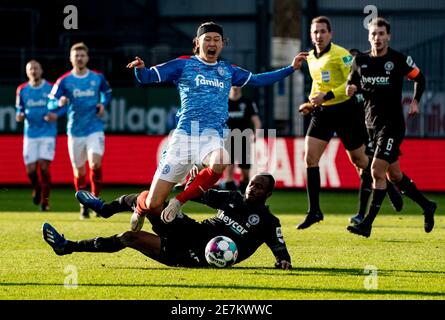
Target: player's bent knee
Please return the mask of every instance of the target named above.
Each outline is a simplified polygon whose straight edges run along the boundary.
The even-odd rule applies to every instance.
[[[128,231],[125,232],[120,234],[118,237],[122,244],[126,247],[132,247],[138,240],[138,232]]]
[[[319,164],[319,159],[320,158],[308,155],[305,157],[305,161],[306,167],[310,168],[311,167],[317,167]]]
[[[400,182],[403,176],[402,175],[400,172],[395,173],[389,172],[388,171],[387,177],[389,181],[395,184],[396,183]]]

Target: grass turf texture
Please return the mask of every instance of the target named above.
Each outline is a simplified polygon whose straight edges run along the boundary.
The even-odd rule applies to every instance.
[[[0,190],[0,299],[191,299],[195,300],[234,299],[248,300],[285,299],[445,299],[445,217],[442,213],[445,207],[445,196],[431,193],[430,198],[438,202],[439,208],[433,233],[427,234],[423,231],[423,217],[420,209],[409,199],[405,197],[405,207],[401,213],[394,213],[386,200],[375,223],[371,238],[367,239],[346,232],[348,217],[356,211],[356,193],[332,192],[323,192],[321,198],[325,221],[306,230],[296,230],[294,226],[303,219],[306,208],[306,196],[304,192],[276,192],[269,202],[272,209],[280,218],[294,268],[290,271],[273,269],[274,258],[265,244],[249,259],[229,269],[191,269],[166,267],[131,249],[126,249],[115,254],[97,253],[76,253],[62,257],[56,256],[50,247],[42,239],[41,226],[44,221],[48,221],[69,238],[75,240],[111,235],[128,229],[130,214],[123,213],[106,220],[93,217],[87,221],[79,221],[78,204],[74,198],[72,189],[55,189],[51,196],[51,212],[41,213],[31,202],[29,189],[5,189]],[[199,204],[188,204],[184,211],[199,219],[212,215],[212,210]],[[132,188],[121,189],[107,188],[103,193],[103,198],[109,201],[122,194],[140,191]],[[377,288],[372,290],[365,289],[365,283],[373,284],[363,271],[368,266],[375,266],[377,270]],[[78,288],[65,288],[66,277],[73,274],[73,266],[77,269]],[[147,221],[144,230],[151,230]]]

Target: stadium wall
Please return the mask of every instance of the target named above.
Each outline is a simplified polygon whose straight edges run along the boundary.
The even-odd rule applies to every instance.
[[[107,135],[105,144],[106,148],[103,164],[104,184],[133,185],[145,185],[149,184],[154,173],[161,153],[167,141],[167,136],[125,135]],[[305,187],[304,138],[277,138],[269,140],[258,139],[254,147],[255,161],[252,172],[268,171],[274,174],[279,188],[301,188]],[[427,191],[445,192],[445,139],[406,139],[402,146],[403,155],[400,160],[403,169],[416,183],[420,189]],[[343,146],[339,140],[334,138],[329,145],[320,162],[320,170],[322,187],[332,189],[358,189],[359,180],[354,167],[350,164]],[[22,135],[0,135],[0,185],[27,185],[28,181],[22,159]],[[57,139],[56,156],[52,166],[52,180],[54,184],[72,184],[72,173],[67,148],[67,139],[65,135],[59,135]]]

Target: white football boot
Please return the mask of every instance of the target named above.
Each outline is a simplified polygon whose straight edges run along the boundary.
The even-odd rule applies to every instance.
[[[169,203],[165,209],[162,212],[160,217],[163,222],[167,224],[168,223],[172,222],[180,212],[182,207],[183,203],[182,203],[174,197],[170,199]]]
[[[136,209],[135,209],[131,217],[130,223],[130,227],[131,231],[137,232],[141,230],[144,224],[145,219],[145,215],[142,215],[137,212]]]

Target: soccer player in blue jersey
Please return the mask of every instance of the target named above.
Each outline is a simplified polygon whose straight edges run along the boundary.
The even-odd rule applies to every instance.
[[[55,122],[48,123],[44,118],[48,112],[47,106],[48,100],[48,96],[53,85],[42,78],[43,71],[39,62],[35,60],[30,60],[26,65],[26,73],[29,80],[18,86],[16,93],[16,122],[24,122],[23,156],[27,174],[33,188],[32,199],[33,197],[33,203],[40,206],[41,211],[48,211],[51,179],[50,172],[50,163],[54,159],[57,129]]]
[[[96,196],[100,194],[102,183],[102,159],[104,152],[104,126],[102,118],[105,106],[111,101],[111,88],[102,73],[88,69],[87,64],[89,59],[87,46],[83,43],[76,43],[70,49],[70,59],[73,69],[60,77],[56,82],[50,94],[50,107],[54,110],[49,116],[49,120],[53,120],[66,113],[68,118],[67,124],[68,148],[74,175],[74,183],[76,191],[86,189],[87,185],[85,164],[88,160],[90,171],[91,192]],[[81,206],[81,219],[89,218],[88,208]]]
[[[224,148],[223,134],[228,116],[228,98],[231,85],[242,87],[246,85],[263,86],[272,84],[291,74],[300,67],[307,54],[301,53],[295,57],[291,65],[275,71],[259,74],[254,74],[230,63],[219,59],[225,40],[222,26],[212,22],[205,22],[198,27],[196,36],[193,56],[184,56],[150,68],[145,68],[144,61],[138,57],[126,66],[134,69],[136,78],[140,83],[172,82],[176,85],[180,95],[181,107],[177,113],[177,126],[155,174],[150,190],[144,191],[139,195],[136,209],[131,219],[131,230],[136,231],[141,230],[146,214],[158,215],[166,223],[171,222],[176,216],[185,202],[198,197],[212,186],[219,180],[230,161],[227,152]],[[186,176],[194,164],[200,165],[204,167],[186,190],[170,200],[169,205],[163,210],[163,204],[173,187]]]

